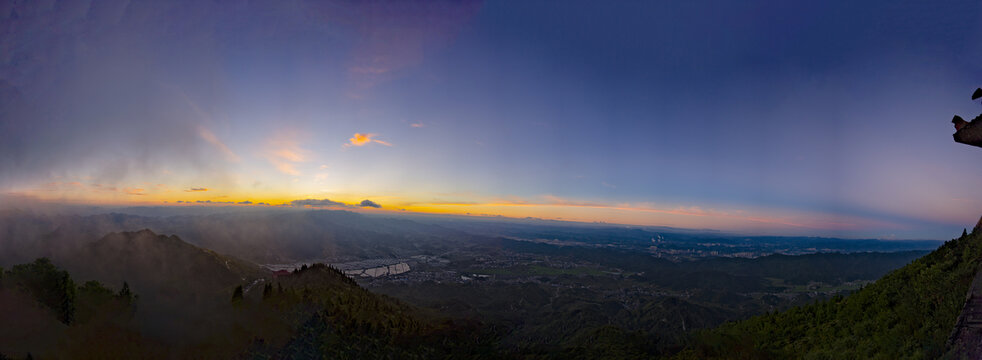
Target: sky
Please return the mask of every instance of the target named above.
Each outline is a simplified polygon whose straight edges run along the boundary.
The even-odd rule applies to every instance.
[[[641,2],[524,1],[172,1],[108,1],[0,2],[0,201],[112,205],[206,206],[210,205],[324,207],[383,213],[418,212],[519,217],[712,229],[758,234],[895,238],[950,238],[976,223],[982,206],[982,149],[952,142],[952,115],[974,118],[982,109],[969,95],[982,83],[982,5],[976,1],[675,1]]]

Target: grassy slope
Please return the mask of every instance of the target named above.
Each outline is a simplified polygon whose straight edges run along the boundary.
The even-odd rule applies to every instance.
[[[982,254],[982,231],[946,242],[943,246],[906,266],[888,274],[876,282],[847,297],[837,297],[828,301],[791,309],[784,312],[759,316],[743,321],[731,323],[697,334],[692,343],[676,357],[680,359],[743,358],[793,358],[816,359],[867,358],[874,359],[935,358],[943,354],[945,342],[955,323]]]

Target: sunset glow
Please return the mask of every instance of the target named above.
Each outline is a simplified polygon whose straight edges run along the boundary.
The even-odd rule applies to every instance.
[[[710,12],[675,5],[635,4],[614,12],[592,11],[588,6],[559,10],[527,3],[436,2],[404,12],[360,3],[276,5],[243,13],[195,8],[195,16],[183,16],[184,9],[139,15],[58,7],[43,18],[80,20],[48,23],[38,14],[10,23],[2,71],[3,119],[0,141],[0,191],[9,199],[107,206],[287,206],[298,200],[317,199],[346,204],[329,207],[380,213],[426,213],[547,219],[712,229],[763,234],[915,238],[947,236],[951,228],[973,223],[982,204],[982,181],[979,151],[952,143],[947,117],[981,110],[963,99],[982,77],[974,22],[953,28],[927,22],[920,26],[877,26],[868,22],[869,13],[889,24],[905,24],[919,12],[874,5],[833,25],[814,21],[807,11],[777,8],[773,23],[729,16],[745,11],[738,2]],[[755,41],[787,28],[789,36]],[[14,68],[15,59],[44,59]],[[585,17],[606,26],[580,27]],[[366,199],[380,207],[359,206]],[[337,14],[373,14],[351,18]],[[246,30],[242,23],[261,24]]]

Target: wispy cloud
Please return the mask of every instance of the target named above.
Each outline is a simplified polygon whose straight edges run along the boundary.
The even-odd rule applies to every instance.
[[[301,174],[301,172],[295,168],[294,164],[289,163],[275,160],[271,160],[276,169],[283,173],[296,176]]]
[[[203,139],[212,145],[217,149],[224,155],[226,159],[233,162],[238,162],[242,159],[229,148],[212,132],[208,129],[202,126],[198,126],[198,135]]]
[[[183,191],[187,192],[204,192],[209,190],[210,189],[206,188],[200,187],[202,188],[190,188]]]
[[[371,143],[376,143],[387,146],[392,146],[392,144],[383,140],[379,140],[374,138],[378,134],[366,133],[355,133],[344,146],[346,147],[355,146],[363,146],[367,145]]]
[[[358,36],[351,53],[347,70],[352,87],[349,97],[360,98],[376,84],[392,78],[401,70],[415,66],[422,62],[427,50],[443,47],[451,41],[462,27],[480,8],[482,2],[473,0],[447,2],[423,2],[413,6],[379,6],[373,3],[353,2],[348,3],[330,2],[313,2],[320,5],[309,5],[308,13],[312,16],[321,16],[327,22],[348,24]],[[350,16],[368,12],[371,16]]]
[[[281,134],[268,142],[265,155],[266,159],[278,170],[283,173],[296,176],[302,173],[295,167],[300,163],[307,162],[307,151],[301,148],[296,140],[293,136]]]
[[[410,126],[414,128],[422,128],[426,126],[425,124],[421,122],[416,122],[418,123],[411,123]]]
[[[125,192],[123,193],[130,195],[147,195],[144,188],[126,188],[122,190]]]

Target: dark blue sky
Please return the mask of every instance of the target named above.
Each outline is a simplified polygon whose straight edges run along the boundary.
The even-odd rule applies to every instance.
[[[836,2],[743,1],[629,2],[253,2],[249,4],[110,2],[6,6],[2,41],[3,124],[0,191],[50,200],[121,203],[216,199],[286,202],[296,198],[375,199],[386,209],[523,216],[813,235],[945,238],[982,215],[982,167],[982,151],[952,142],[951,115],[974,117],[982,108],[968,97],[982,81],[982,4],[975,2],[846,1]]]

